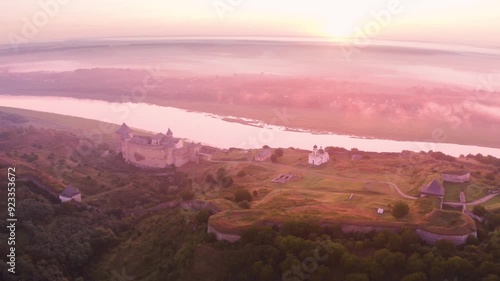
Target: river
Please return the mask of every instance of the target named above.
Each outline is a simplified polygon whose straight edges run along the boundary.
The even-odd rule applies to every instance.
[[[205,113],[188,111],[176,108],[140,103],[116,103],[103,101],[55,97],[5,96],[0,96],[0,105],[4,106],[58,114],[96,120],[118,124],[125,122],[131,127],[153,132],[166,132],[169,128],[174,132],[174,136],[188,139],[221,148],[237,147],[242,148],[257,148],[267,145],[274,147],[292,147],[311,150],[314,145],[343,147],[348,149],[357,148],[364,151],[383,152],[399,152],[406,150],[419,152],[432,150],[455,156],[480,153],[484,155],[491,155],[500,158],[500,149],[476,146],[442,143],[407,141],[400,141],[381,139],[371,139],[352,136],[293,130],[283,127],[264,124],[258,121],[225,116],[221,116]],[[233,122],[237,120],[242,122]]]

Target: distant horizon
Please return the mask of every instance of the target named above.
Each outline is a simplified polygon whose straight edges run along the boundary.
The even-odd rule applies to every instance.
[[[41,44],[47,44],[61,42],[93,42],[109,40],[125,41],[130,40],[135,40],[139,39],[144,41],[149,40],[156,41],[172,39],[192,40],[203,39],[219,40],[230,39],[236,39],[252,41],[280,41],[301,42],[304,40],[283,40],[286,39],[308,39],[312,42],[337,43],[346,43],[353,42],[347,40],[355,40],[360,38],[352,37],[346,37],[342,39],[337,39],[325,36],[303,35],[285,35],[281,36],[265,35],[170,35],[160,36],[138,35],[136,36],[117,36],[95,37],[88,37],[82,38],[78,37],[70,38],[64,38],[48,40],[35,40],[19,45],[20,47]],[[455,45],[490,48],[495,49],[500,49],[500,45],[491,45],[476,43],[455,42],[426,40],[408,39],[398,39],[376,38],[370,40],[374,42],[405,42],[447,45]],[[0,43],[0,46],[10,46],[10,43]]]
[[[95,0],[79,1],[45,0],[20,2],[13,5],[7,1],[0,3],[0,11],[5,11],[0,18],[0,25],[5,28],[0,39],[0,44],[20,45],[29,42],[53,42],[63,40],[88,40],[92,38],[161,38],[182,36],[199,37],[297,37],[330,38],[327,40],[342,41],[351,38],[363,38],[366,34],[369,39],[473,45],[500,48],[499,19],[496,11],[500,10],[500,2],[493,0],[423,0],[419,1],[399,0],[354,0],[349,2],[334,0],[290,1],[278,0],[270,2],[262,0],[243,1],[211,0],[206,1],[190,0],[179,2],[168,0],[146,0],[139,2],[128,0],[103,2]]]
[[[9,44],[0,44],[0,55],[19,54],[19,50],[25,49],[29,49],[29,52],[44,51],[44,48],[52,48],[57,45],[59,49],[79,47],[82,48],[89,47],[113,47],[112,42],[118,44],[128,45],[132,47],[144,44],[158,45],[176,43],[175,41],[179,41],[186,44],[243,44],[248,42],[250,44],[270,44],[275,43],[280,44],[284,43],[295,44],[331,44],[341,49],[371,48],[395,48],[421,50],[427,50],[454,53],[469,53],[500,57],[500,47],[474,44],[410,40],[370,39],[369,44],[358,44],[355,37],[353,41],[345,40],[336,40],[331,38],[318,36],[238,36],[234,35],[222,36],[203,36],[136,36],[120,37],[121,36],[110,37],[77,38],[38,42],[33,42],[19,45],[14,48]],[[204,40],[208,42],[199,42]]]

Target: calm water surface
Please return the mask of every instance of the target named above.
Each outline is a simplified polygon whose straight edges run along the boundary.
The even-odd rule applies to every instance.
[[[166,132],[168,128],[171,128],[175,136],[185,138],[206,144],[222,148],[236,147],[243,148],[257,148],[267,145],[274,147],[292,147],[304,149],[311,149],[313,145],[343,147],[348,149],[355,148],[366,151],[381,152],[400,152],[404,150],[417,151],[438,151],[455,156],[480,153],[500,157],[500,149],[466,145],[373,139],[358,138],[353,136],[330,134],[318,134],[305,131],[288,130],[287,128],[263,124],[257,121],[245,119],[243,123],[225,121],[226,116],[222,116],[142,103],[137,104],[127,103],[114,103],[102,101],[54,97],[0,96],[0,105],[4,106],[65,115],[103,121],[118,124],[125,122],[132,127],[154,132]]]

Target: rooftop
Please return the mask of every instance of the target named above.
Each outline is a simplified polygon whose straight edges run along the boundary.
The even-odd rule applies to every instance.
[[[166,137],[166,135],[162,133],[159,133],[155,135],[152,139],[153,140],[161,141],[162,140]]]
[[[68,185],[61,193],[60,195],[67,198],[70,198],[77,195],[81,194],[77,189],[70,185]]]
[[[443,186],[439,183],[438,179],[434,179],[432,182],[427,185],[424,185],[421,192],[422,193],[430,195],[443,196],[445,191]]]
[[[125,124],[127,123],[123,123],[120,128],[116,131],[116,134],[125,135],[133,131]]]

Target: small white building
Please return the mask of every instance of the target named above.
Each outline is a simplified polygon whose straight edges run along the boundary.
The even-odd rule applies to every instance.
[[[313,148],[313,150],[309,155],[308,159],[308,163],[312,165],[317,166],[321,165],[329,161],[330,158],[328,153],[327,153],[321,146],[319,150],[316,144]]]
[[[81,202],[81,194],[78,189],[77,189],[70,185],[69,185],[60,193],[59,197],[62,203],[67,202],[68,202],[73,200],[77,202]]]

